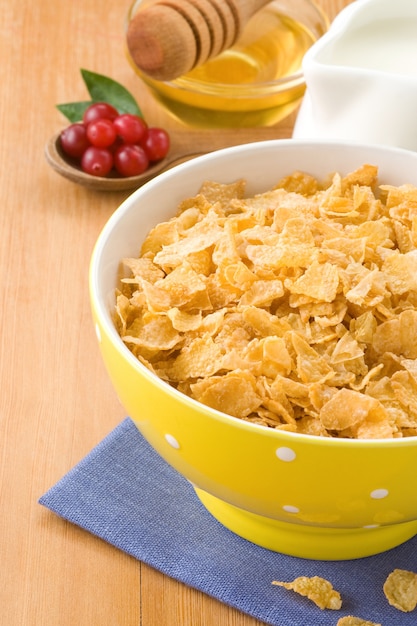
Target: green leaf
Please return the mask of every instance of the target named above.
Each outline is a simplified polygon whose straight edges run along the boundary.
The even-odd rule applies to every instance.
[[[121,113],[131,113],[143,117],[142,113],[136,101],[130,92],[124,86],[110,78],[100,74],[95,73],[85,69],[81,69],[82,77],[86,85],[88,91],[93,101],[104,101],[112,105]]]
[[[84,112],[92,103],[91,101],[79,101],[81,102],[76,102],[60,104],[56,105],[56,108],[72,123],[78,122],[82,120]]]

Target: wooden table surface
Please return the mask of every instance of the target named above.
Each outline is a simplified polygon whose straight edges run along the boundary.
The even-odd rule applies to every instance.
[[[125,85],[136,97],[150,123],[173,130],[181,128],[156,105],[135,76],[125,57],[123,25],[130,1],[98,0],[44,0],[40,2],[0,0],[0,268],[1,272],[0,345],[0,625],[13,626],[255,626],[259,622],[165,576],[59,518],[38,504],[38,498],[91,450],[126,416],[104,371],[90,316],[87,275],[91,251],[99,231],[128,192],[98,193],[80,187],[58,176],[46,163],[43,153],[46,140],[66,123],[54,104],[88,98],[79,71],[81,67],[110,76]],[[350,1],[346,0],[319,0],[331,19]],[[290,137],[294,115],[276,127],[276,137]]]

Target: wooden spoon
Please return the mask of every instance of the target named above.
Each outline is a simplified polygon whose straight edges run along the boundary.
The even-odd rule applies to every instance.
[[[128,26],[127,33],[127,46],[132,60],[140,70],[154,79],[164,81],[171,80],[186,73],[234,44],[250,17],[271,0],[157,0],[146,5],[134,15]]]
[[[48,142],[45,147],[45,158],[56,172],[69,180],[94,190],[103,191],[116,191],[133,190],[164,171],[182,162],[205,153],[231,146],[260,141],[282,138],[291,136],[291,128],[279,128],[269,127],[233,129],[222,129],[217,132],[212,130],[202,131],[183,131],[171,134],[171,145],[169,153],[164,159],[153,165],[141,175],[126,178],[114,176],[110,177],[95,177],[84,172],[76,164],[64,155],[60,146],[59,137],[60,133],[55,134]]]

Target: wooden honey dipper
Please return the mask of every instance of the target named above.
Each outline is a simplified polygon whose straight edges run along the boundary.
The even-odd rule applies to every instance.
[[[138,11],[130,21],[127,32],[127,46],[132,60],[141,71],[154,79],[164,81],[171,80],[186,73],[232,46],[236,41],[250,17],[271,0],[156,0]]]

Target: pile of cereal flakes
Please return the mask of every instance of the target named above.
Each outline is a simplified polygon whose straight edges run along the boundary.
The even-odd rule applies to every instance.
[[[272,581],[273,584],[295,592],[307,598],[313,602],[321,609],[340,610],[342,606],[342,599],[340,593],[334,589],[331,583],[327,580],[318,576],[309,577],[301,576],[290,582]],[[383,586],[383,592],[389,604],[404,613],[414,611],[417,605],[417,573],[400,569],[394,569],[387,577]],[[336,626],[383,626],[355,616],[349,615],[339,618]]]
[[[196,196],[182,201],[174,218],[153,228],[144,241],[139,258],[123,258],[120,282],[117,289],[115,322],[122,339],[139,360],[163,380],[201,403],[246,421],[293,432],[345,438],[393,438],[417,436],[417,188],[408,184],[400,186],[378,185],[378,167],[366,164],[344,177],[336,172],[323,181],[298,171],[279,181],[272,190],[245,198],[245,180],[228,184],[205,182]]]

